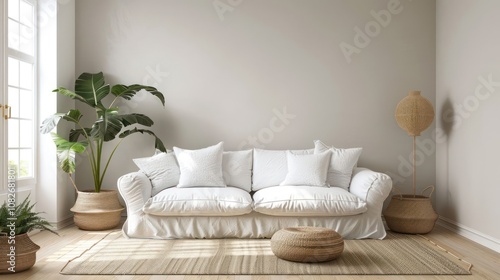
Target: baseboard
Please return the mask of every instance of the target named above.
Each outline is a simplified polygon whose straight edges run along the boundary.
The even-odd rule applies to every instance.
[[[464,237],[482,245],[488,248],[500,253],[500,240],[463,225],[447,218],[440,216],[437,222],[437,224],[454,232]]]
[[[60,221],[55,223],[51,223],[55,230],[59,230],[66,227],[70,226],[74,224],[73,217],[74,216],[72,216]]]

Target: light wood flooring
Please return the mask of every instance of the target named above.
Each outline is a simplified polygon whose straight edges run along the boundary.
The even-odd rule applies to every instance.
[[[62,275],[58,273],[68,260],[82,253],[86,247],[102,237],[107,232],[95,232],[81,231],[74,226],[70,226],[59,231],[60,237],[46,232],[40,232],[32,236],[33,241],[42,247],[37,254],[38,261],[30,270],[14,274],[6,274],[0,275],[1,280],[18,279],[43,280],[62,279],[143,279],[195,280],[199,279],[248,280],[277,280],[300,279],[404,279],[484,279],[493,280],[500,279],[500,254],[454,233],[444,228],[438,226],[430,233],[425,236],[461,258],[473,264],[472,276],[333,276],[329,275],[321,276],[294,275],[238,276],[229,276],[225,275],[217,276],[160,276],[156,275],[136,276],[88,276]]]

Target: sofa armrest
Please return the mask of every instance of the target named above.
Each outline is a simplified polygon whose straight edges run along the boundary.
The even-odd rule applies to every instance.
[[[392,189],[392,179],[387,175],[383,173],[376,172],[366,168],[355,168],[349,190],[350,192],[365,201],[366,201],[369,207],[372,206],[378,205],[382,207],[385,200],[389,195]]]
[[[134,172],[123,175],[119,178],[117,182],[118,189],[126,204],[128,216],[138,211],[142,211],[142,208],[145,203],[151,196],[152,186],[150,181],[144,173],[140,172]]]

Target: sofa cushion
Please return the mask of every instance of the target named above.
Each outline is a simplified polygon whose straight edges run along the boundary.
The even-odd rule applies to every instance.
[[[296,155],[289,151],[287,153],[287,167],[288,171],[285,180],[279,184],[282,186],[298,185],[317,186],[326,186],[326,182],[327,174],[331,153],[327,151],[323,153],[307,155]]]
[[[230,187],[217,188],[219,187],[197,188],[172,188],[166,189],[155,196],[150,198],[143,206],[143,211],[148,214],[160,216],[230,216],[246,214],[252,212],[252,200],[249,193],[238,188]]]
[[[175,154],[172,150],[167,153],[156,150],[155,155],[151,157],[133,159],[134,163],[144,172],[152,184],[152,196],[167,188],[179,185],[180,171]],[[252,150],[245,150],[243,151],[224,151],[223,154],[222,168],[223,176],[226,185],[239,188],[249,192],[251,191],[252,161]]]
[[[225,187],[226,185],[224,181],[222,169],[223,141],[217,144],[206,148],[195,150],[188,150],[175,147],[173,148],[180,168],[180,173],[179,184],[176,186],[180,188],[189,187]]]
[[[263,214],[278,216],[347,216],[359,214],[367,211],[367,203],[344,189],[335,187],[331,188],[306,186],[278,186],[263,189],[258,191],[253,195],[254,203],[254,210]]]
[[[226,185],[235,187],[240,188],[248,192],[252,191],[251,190],[252,162],[252,150],[246,150],[242,151],[227,151],[223,152],[223,158],[222,165],[223,175]]]
[[[133,159],[133,162],[139,167],[141,171],[145,173],[150,180],[152,185],[152,195],[155,195],[161,191],[167,188],[176,186],[178,184],[180,172],[174,153],[170,152],[171,153],[158,153],[151,157],[143,158]]]
[[[252,190],[255,191],[269,187],[275,186],[279,186],[281,182],[283,182],[287,174],[287,155],[286,157],[287,150],[274,150],[254,149],[253,167],[252,186]],[[308,150],[293,150],[293,154],[314,154],[313,148]]]
[[[322,142],[316,139],[315,144],[315,149],[314,153],[321,153],[330,150],[332,153],[328,171],[327,180],[327,185],[334,187],[340,187],[346,190],[350,189],[349,188],[353,170],[357,165],[358,160],[362,152],[362,148],[357,148],[343,149],[332,147],[327,146]]]

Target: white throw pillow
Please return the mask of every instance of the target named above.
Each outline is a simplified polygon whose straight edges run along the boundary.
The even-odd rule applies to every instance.
[[[226,185],[224,181],[222,169],[223,146],[223,142],[216,144],[216,145],[201,149],[195,150],[188,150],[175,147],[173,148],[180,168],[180,173],[179,184],[176,186],[180,188],[187,187],[225,187]]]
[[[285,180],[279,184],[282,186],[294,186],[298,185],[307,186],[326,186],[326,181],[331,153],[328,149],[326,152],[308,155],[296,155],[289,151],[287,153],[287,165],[288,171]]]
[[[163,191],[147,200],[143,207],[143,212],[153,215],[166,216],[231,216],[249,214],[252,210],[252,199],[249,193],[238,188],[231,187],[217,188],[212,187],[208,188],[186,188],[182,189],[176,188],[170,188]]]
[[[258,191],[253,195],[254,203],[254,211],[267,215],[278,216],[339,216],[347,216],[360,214],[367,211],[367,203],[356,196],[341,188],[331,188],[308,186],[294,186],[292,187],[280,186],[262,189]],[[173,190],[169,188],[167,191]]]
[[[160,153],[151,157],[143,158],[133,159],[133,161],[139,168],[143,172],[144,172],[151,181],[152,185],[152,195],[155,195],[164,189],[176,186],[179,182],[180,171],[175,157],[174,153]]]
[[[254,148],[252,186],[252,190],[255,191],[265,188],[279,185],[285,178],[287,174],[287,161],[286,150],[267,150]],[[313,148],[308,150],[291,150],[295,154],[313,154],[314,152]]]
[[[251,191],[252,162],[252,150],[246,150],[242,151],[223,151],[223,158],[222,167],[224,180],[227,186],[231,186],[239,188],[249,192]]]
[[[362,152],[362,148],[358,148],[342,149],[327,146],[322,142],[316,139],[315,144],[315,149],[314,153],[322,153],[329,150],[332,152],[331,157],[327,178],[327,184],[332,187],[340,187],[348,190],[349,188],[353,170],[357,165],[358,160]]]

